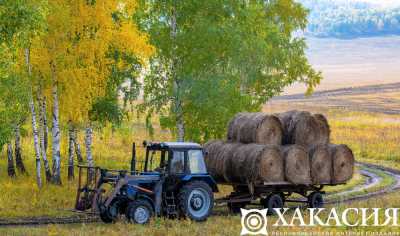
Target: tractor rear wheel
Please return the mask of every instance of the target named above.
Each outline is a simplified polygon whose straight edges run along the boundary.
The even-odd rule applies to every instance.
[[[192,220],[197,221],[202,221],[206,220],[211,213],[214,204],[214,200],[212,191],[210,187],[207,183],[200,181],[194,181],[188,183],[182,187],[179,193],[179,208],[181,213]]]
[[[152,206],[149,202],[149,201],[143,199],[139,199],[129,203],[127,208],[126,215],[127,219],[132,223],[141,224],[145,224],[149,222],[153,214],[153,210]]]

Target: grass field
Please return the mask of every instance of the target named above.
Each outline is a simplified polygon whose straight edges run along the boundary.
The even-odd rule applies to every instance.
[[[46,183],[40,191],[35,184],[33,151],[30,137],[24,137],[23,142],[23,157],[29,173],[26,177],[18,173],[17,178],[11,179],[7,176],[6,161],[4,150],[1,155],[3,163],[0,167],[0,187],[2,191],[0,198],[0,218],[11,218],[41,216],[64,216],[72,214],[68,209],[72,209],[75,199],[76,181],[67,181],[66,176],[66,143],[65,136],[62,145],[62,166],[63,182],[62,186],[54,186]],[[353,112],[337,109],[323,109],[314,107],[310,110],[326,114],[331,125],[332,143],[344,143],[351,147],[358,161],[367,161],[393,167],[400,168],[400,150],[398,146],[400,139],[400,115],[390,115],[362,112]],[[127,224],[123,221],[113,225],[95,224],[55,225],[36,227],[0,228],[0,234],[21,235],[88,235],[92,234],[127,235],[185,235],[189,234],[196,235],[236,235],[240,233],[240,217],[229,215],[225,207],[217,207],[214,215],[207,222],[201,223],[160,219],[153,220],[150,225],[140,226]],[[134,121],[119,128],[114,131],[109,126],[95,133],[93,149],[96,165],[111,168],[118,168],[128,169],[131,152],[131,145],[133,141],[140,143],[145,139],[150,139],[141,121]],[[400,207],[400,193],[395,193],[383,197],[347,204],[342,204],[338,207],[352,206],[363,207]],[[328,192],[337,192],[354,186],[364,181],[361,176],[357,175],[347,186],[340,186],[328,188]],[[169,132],[161,130],[158,126],[155,130],[154,140],[172,140]],[[295,231],[324,232],[327,228],[284,228],[278,230],[291,232]],[[270,112],[277,112],[291,109],[291,107],[277,106],[266,106],[263,111]],[[357,231],[372,231],[378,229],[362,227],[351,229]],[[222,187],[219,196],[229,192],[230,187]],[[328,229],[332,231],[345,231],[344,227]],[[383,185],[390,184],[390,178],[382,182]],[[143,156],[143,149],[138,148],[139,156]],[[386,228],[381,228],[389,232],[398,229]]]
[[[150,222],[150,224],[144,226],[127,224],[122,221],[111,225],[106,225],[101,223],[89,224],[61,225],[53,225],[37,227],[0,228],[0,235],[97,235],[155,235],[159,236],[170,235],[191,235],[195,236],[210,235],[239,235],[241,230],[240,216],[234,216],[227,214],[226,209],[216,208],[216,214],[203,223],[197,223],[185,220],[178,221],[162,219],[156,219]],[[284,235],[283,233],[288,232],[292,235],[319,235],[326,235],[328,231],[332,236],[336,233],[350,231],[359,235],[368,235],[363,233],[367,232],[371,233],[375,232],[375,235],[385,235],[384,232],[391,233],[396,236],[399,231],[398,227],[359,227],[355,228],[347,227],[336,227],[269,227],[269,234],[275,233],[277,235]],[[400,193],[393,193],[383,197],[375,198],[360,202],[356,202],[348,204],[342,204],[334,206],[339,210],[343,210],[346,207],[360,208],[363,207],[378,207],[383,208],[388,206],[393,207],[400,207]],[[276,220],[275,215],[268,218],[271,222]],[[354,218],[350,217],[350,221],[354,222]],[[306,214],[305,221],[309,220]],[[321,218],[325,216],[325,214],[321,214]],[[379,219],[383,222],[383,217]]]

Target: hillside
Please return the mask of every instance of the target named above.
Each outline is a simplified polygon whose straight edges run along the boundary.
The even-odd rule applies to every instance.
[[[352,0],[351,1],[335,0],[322,0],[318,1],[310,0],[299,0],[304,6],[310,10],[309,20],[309,24],[306,31],[306,34],[318,37],[326,37],[349,38],[364,37],[388,35],[400,35],[400,1],[394,1]]]

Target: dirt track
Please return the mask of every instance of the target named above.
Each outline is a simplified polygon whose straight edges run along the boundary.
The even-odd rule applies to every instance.
[[[354,111],[361,111],[374,112],[388,114],[400,114],[400,83],[394,83],[390,84],[374,85],[369,86],[353,87],[331,90],[316,92],[307,97],[302,94],[287,95],[275,97],[268,102],[267,105],[276,106],[288,104],[291,106],[320,107],[327,108],[342,108]],[[399,97],[394,96],[399,94]]]

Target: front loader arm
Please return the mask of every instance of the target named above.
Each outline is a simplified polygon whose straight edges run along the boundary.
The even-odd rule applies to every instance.
[[[126,177],[119,179],[115,187],[113,192],[111,194],[107,199],[104,205],[106,207],[108,207],[112,201],[116,196],[119,192],[122,187],[126,184],[127,184],[128,181],[127,181]]]

